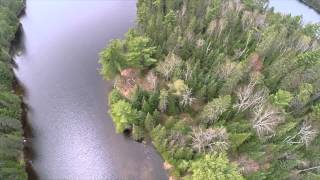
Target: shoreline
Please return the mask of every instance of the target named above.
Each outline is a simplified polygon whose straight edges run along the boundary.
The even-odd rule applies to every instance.
[[[25,172],[27,175],[27,179],[29,179],[34,176],[30,176],[30,171],[32,171],[32,167],[30,165],[28,155],[26,148],[26,143],[28,143],[28,141],[24,142],[30,137],[31,137],[31,129],[27,121],[27,106],[23,100],[24,94],[24,89],[20,83],[14,72],[14,69],[17,68],[14,58],[19,50],[19,43],[21,42],[21,38],[23,33],[23,27],[19,19],[25,15],[26,5],[26,0],[22,0],[22,5],[20,9],[16,14],[16,16],[18,19],[19,23],[16,29],[14,37],[11,41],[10,44],[9,51],[8,51],[10,58],[9,65],[10,63],[10,70],[13,75],[12,88],[11,92],[15,95],[19,97],[21,103],[20,104],[21,116],[19,119],[21,123],[22,127],[22,137],[23,147],[22,151],[23,155],[23,160]]]
[[[316,7],[315,7],[311,4],[310,4],[304,0],[297,0],[307,6],[313,10],[320,15],[320,6],[319,9]]]

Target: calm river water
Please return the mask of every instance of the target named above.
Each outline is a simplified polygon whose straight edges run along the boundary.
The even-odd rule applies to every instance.
[[[98,73],[98,54],[106,45],[109,40],[116,38],[121,38],[128,29],[134,25],[136,13],[136,1],[130,0],[27,0],[26,14],[21,20],[24,30],[22,43],[23,49],[20,56],[16,57],[17,68],[15,72],[26,92],[24,100],[29,107],[27,116],[29,124],[32,129],[32,138],[29,138],[30,146],[34,153],[30,161],[38,179],[44,180],[48,179],[87,180],[120,179],[167,179],[166,173],[162,167],[162,160],[153,147],[135,142],[115,133],[112,121],[108,114],[106,92],[112,87],[112,83],[104,81]]]

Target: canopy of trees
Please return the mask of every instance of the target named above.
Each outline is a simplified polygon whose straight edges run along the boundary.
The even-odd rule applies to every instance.
[[[11,59],[9,53],[12,39],[13,40],[19,24],[17,15],[23,6],[22,0],[0,0],[0,179],[7,179],[22,180],[27,179],[27,175],[25,171],[25,166],[23,154],[23,135],[21,119],[21,102],[19,97],[13,93],[13,84],[14,78],[10,63]]]
[[[173,177],[189,179],[282,179],[319,177],[320,158],[319,153],[320,107],[320,48],[319,44],[320,26],[315,24],[302,25],[301,17],[285,16],[268,9],[264,0],[138,0],[138,23],[136,28],[132,29],[124,40],[115,40],[103,51],[101,56],[102,72],[106,78],[121,76],[118,71],[128,68],[138,69],[140,73],[140,80],[147,79],[148,72],[157,72],[157,89],[151,90],[140,85],[130,97],[124,95],[115,84],[116,93],[112,92],[113,98],[109,98],[116,126],[122,126],[123,122],[137,130],[133,135],[134,139],[141,140],[142,136],[150,135],[156,148],[167,162],[173,166],[167,169]],[[139,86],[134,82],[130,81],[131,86]],[[119,103],[126,106],[119,108]],[[121,113],[125,109],[129,110]]]

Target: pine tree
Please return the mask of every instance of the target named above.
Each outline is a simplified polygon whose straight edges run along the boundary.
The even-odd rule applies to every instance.
[[[151,109],[156,109],[158,107],[159,101],[160,92],[158,91],[154,91],[156,92],[153,92],[150,96],[148,100],[149,106],[150,104]]]
[[[131,98],[131,103],[133,107],[139,110],[143,107],[142,106],[144,95],[143,91],[138,87],[134,92]]]
[[[149,113],[148,113],[145,119],[144,125],[146,130],[150,132],[155,126],[156,124],[154,117]]]
[[[139,142],[143,140],[144,136],[144,131],[142,127],[135,125],[133,125],[132,136],[134,140],[139,141]]]
[[[142,105],[142,111],[146,113],[152,113],[153,110],[148,101],[144,99]]]
[[[201,116],[201,122],[205,124],[211,124],[219,118],[223,113],[227,111],[231,104],[231,97],[232,96],[229,95],[225,96],[214,99],[206,105],[201,113],[200,118]]]
[[[168,99],[168,108],[167,112],[170,114],[175,114],[179,113],[179,108],[176,98],[172,96],[169,96]]]

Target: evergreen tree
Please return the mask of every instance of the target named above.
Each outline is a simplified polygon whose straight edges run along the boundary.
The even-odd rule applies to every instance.
[[[211,180],[216,180],[227,179],[238,180],[242,180],[244,179],[237,170],[236,166],[228,161],[228,159],[225,154],[211,153],[213,154],[208,154],[203,156],[197,160],[192,163],[192,167],[191,169],[193,173],[192,175],[192,179],[197,180],[207,180],[209,176]]]
[[[231,97],[232,96],[229,95],[225,96],[214,99],[206,105],[201,113],[201,122],[207,124],[211,124],[219,118],[223,113],[227,111],[231,104]]]
[[[133,139],[137,141],[142,141],[144,137],[144,131],[142,127],[135,125],[133,125],[133,129],[132,134]]]
[[[275,95],[271,96],[273,100],[274,104],[275,104],[281,107],[285,107],[289,106],[290,103],[293,98],[292,94],[290,92],[279,89],[277,93]]]
[[[153,110],[152,107],[147,100],[143,99],[142,107],[142,111],[146,113],[152,113]]]
[[[129,126],[136,122],[139,117],[139,115],[136,109],[132,108],[131,104],[123,100],[121,100],[111,106],[111,114],[114,122],[116,126],[116,130],[118,133],[122,132]]]
[[[148,113],[145,119],[144,125],[146,130],[150,132],[155,127],[156,123],[154,117]]]
[[[102,66],[101,72],[104,78],[109,79],[111,79],[116,76],[115,75],[119,73],[119,71],[125,67],[125,61],[123,49],[123,42],[119,40],[113,40],[106,49],[100,53],[100,62]]]
[[[151,107],[151,109],[156,109],[158,107],[159,101],[160,92],[158,91],[154,91],[156,92],[153,92],[150,96],[148,100],[148,102]]]

